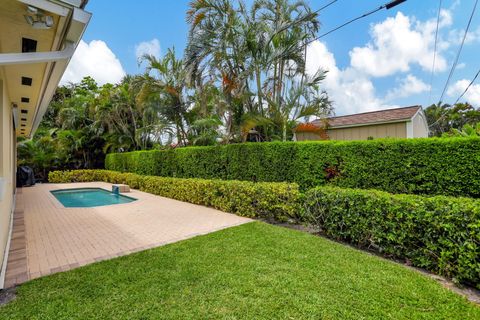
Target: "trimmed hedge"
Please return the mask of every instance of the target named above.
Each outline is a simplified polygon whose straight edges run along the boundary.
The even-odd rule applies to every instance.
[[[326,235],[337,240],[345,241],[359,247],[377,251],[384,255],[408,260],[411,264],[480,288],[480,200],[440,196],[426,197],[411,195],[397,195],[375,190],[344,189],[330,186],[317,187],[302,194],[296,184],[282,183],[257,183],[249,182],[155,177],[104,170],[77,170],[75,171],[57,171],[49,173],[49,181],[53,183],[103,181],[113,183],[125,183],[136,189],[158,195],[196,204],[207,206],[242,216],[286,221],[291,219],[316,225]]]
[[[131,173],[125,173],[103,170],[76,170],[74,171],[54,171],[49,173],[49,182],[54,183],[102,181],[112,183],[124,183],[135,189],[170,198],[195,204],[207,206],[246,217],[254,218],[273,219],[281,221],[298,218],[298,214],[301,212],[299,199],[300,195],[298,185],[290,183],[256,183],[241,181],[232,181],[168,178],[149,176],[143,176]]]
[[[112,170],[157,176],[191,178],[276,182],[294,182],[299,184],[302,190],[326,184],[349,188],[376,189],[394,193],[480,197],[480,138],[430,138],[428,139],[383,139],[368,141],[281,142],[265,143],[253,143],[207,147],[192,147],[161,151],[142,151],[127,153],[108,154],[106,158],[106,168]]]
[[[305,196],[305,210],[306,220],[318,226],[327,236],[350,243],[363,248],[373,249],[385,255],[408,260],[411,264],[480,288],[480,202],[474,199],[445,197],[425,197],[410,195],[394,195],[379,191],[366,190],[343,189],[332,187],[320,187],[308,191]]]

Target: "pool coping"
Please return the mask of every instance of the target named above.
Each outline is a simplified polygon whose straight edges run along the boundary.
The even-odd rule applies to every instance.
[[[60,209],[65,209],[69,210],[82,208],[80,207],[66,207],[54,196],[53,191],[68,190],[68,188],[63,188],[53,187],[51,191],[50,189],[48,193],[48,198],[55,208]],[[140,199],[135,198],[131,197],[129,197],[136,200],[134,201],[121,204],[123,205],[130,205],[130,204],[140,200]],[[107,207],[116,206],[119,204],[109,204],[111,205],[95,206],[98,207]],[[90,187],[93,189],[102,189],[108,192],[109,191],[105,189],[100,187]],[[73,189],[87,189],[87,187],[83,188],[70,188]],[[91,182],[94,183],[102,183],[100,182]],[[123,195],[127,198],[128,196]],[[92,208],[96,208],[94,207],[89,207]],[[67,184],[66,182],[65,185]],[[70,184],[72,183],[67,183]]]

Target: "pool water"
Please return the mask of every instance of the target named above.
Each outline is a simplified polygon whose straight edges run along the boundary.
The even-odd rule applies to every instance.
[[[55,190],[50,192],[62,203],[64,207],[92,207],[109,205],[129,203],[138,200],[133,198],[122,195],[116,194],[100,188],[79,188],[75,189],[69,189]]]

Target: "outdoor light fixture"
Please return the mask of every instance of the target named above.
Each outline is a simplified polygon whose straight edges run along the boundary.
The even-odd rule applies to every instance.
[[[28,24],[29,24],[33,26],[34,22],[35,22],[32,16],[28,15],[26,15],[24,16]]]
[[[27,6],[27,13],[28,14],[24,15],[25,19],[29,25],[30,25],[35,29],[49,29],[54,25],[54,21],[52,16],[45,15],[42,11],[35,7],[31,6]]]
[[[31,14],[38,14],[38,9],[35,7],[31,6],[27,6],[27,12]]]

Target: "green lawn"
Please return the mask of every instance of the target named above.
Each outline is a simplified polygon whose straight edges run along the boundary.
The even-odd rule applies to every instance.
[[[107,261],[32,281],[19,287],[16,301],[0,309],[0,319],[292,319],[480,319],[480,308],[442,287],[434,281],[418,273],[388,261],[315,236],[258,222],[248,224],[158,248]]]

